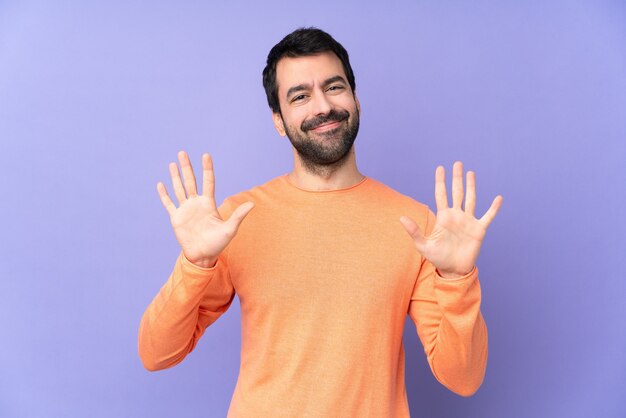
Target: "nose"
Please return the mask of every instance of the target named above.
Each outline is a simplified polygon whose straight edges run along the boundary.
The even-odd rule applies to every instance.
[[[323,91],[317,91],[313,96],[311,101],[312,105],[312,111],[314,115],[323,115],[327,114],[331,111],[332,107],[326,96]]]

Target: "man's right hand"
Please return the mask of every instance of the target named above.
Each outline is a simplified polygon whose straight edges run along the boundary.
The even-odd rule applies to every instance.
[[[202,155],[203,173],[203,188],[201,196],[197,194],[196,181],[188,155],[183,151],[179,151],[178,156],[183,177],[182,183],[177,166],[174,162],[168,164],[175,194],[179,203],[178,209],[169,196],[162,181],[157,184],[157,190],[163,204],[169,215],[177,239],[182,249],[184,256],[191,262],[200,267],[209,268],[214,266],[219,255],[235,235],[242,221],[254,206],[253,201],[245,202],[236,208],[228,220],[224,221],[219,214],[215,203],[214,192],[214,174],[212,161],[210,155],[206,153]]]

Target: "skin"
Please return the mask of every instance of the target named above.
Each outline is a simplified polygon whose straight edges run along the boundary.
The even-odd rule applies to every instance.
[[[355,93],[350,88],[340,60],[334,53],[327,52],[311,56],[292,58],[286,57],[277,62],[276,75],[281,113],[272,113],[273,124],[280,136],[286,136],[288,129],[302,133],[300,127],[303,122],[329,113],[331,109],[348,111],[352,116],[360,112],[360,105]],[[299,187],[311,190],[330,190],[348,187],[357,183],[365,177],[357,169],[354,147],[351,148],[346,158],[337,164],[309,169],[293,146],[294,167],[287,177]],[[324,131],[335,128],[335,126],[320,127],[321,132],[308,131],[311,140],[326,142],[332,141]],[[325,82],[339,77],[344,81],[338,80],[329,84]],[[339,123],[345,125],[347,121]]]
[[[277,65],[278,93],[281,113],[272,113],[273,124],[280,136],[298,134],[313,141],[319,141],[321,146],[333,147],[337,137],[335,133],[344,128],[360,111],[360,105],[355,93],[351,90],[339,59],[331,52],[311,56],[281,59]],[[444,166],[438,166],[435,173],[435,193],[437,209],[436,223],[430,235],[426,237],[414,221],[405,215],[399,220],[414,241],[418,251],[434,265],[444,279],[455,279],[472,272],[488,227],[495,217],[502,203],[502,196],[496,196],[490,207],[481,218],[475,218],[476,180],[473,170],[466,173],[466,193],[463,184],[463,164],[458,161],[453,164],[452,183],[452,207],[448,205]],[[169,167],[173,188],[179,204],[178,209],[169,196],[162,181],[157,184],[157,190],[164,207],[168,211],[173,229],[185,257],[199,267],[209,268],[214,266],[220,253],[235,235],[242,221],[254,206],[253,202],[242,203],[226,221],[218,213],[214,195],[214,174],[210,154],[202,154],[203,178],[202,194],[197,193],[196,182],[188,155],[181,150],[178,155],[182,180],[176,163],[172,162]],[[288,175],[290,181],[301,188],[311,190],[332,190],[350,187],[365,178],[358,170],[353,145],[344,157],[335,162],[316,166],[306,162],[293,146],[294,168]],[[302,131],[302,124],[328,114],[332,110],[349,112],[350,118],[337,123],[330,123],[315,130]]]
[[[479,219],[475,218],[476,182],[474,171],[468,171],[466,176],[467,192],[465,196],[465,204],[462,208],[464,194],[463,185],[463,163],[457,160],[453,165],[452,192],[453,205],[449,208],[445,180],[445,171],[443,166],[438,166],[435,175],[435,194],[437,209],[436,224],[428,237],[424,236],[422,231],[413,220],[406,216],[401,217],[400,221],[405,229],[414,240],[417,250],[435,266],[442,277],[448,279],[454,279],[466,275],[473,269],[488,227],[495,217],[502,203],[502,196],[496,196],[487,212]]]
[[[212,160],[208,153],[202,154],[203,176],[203,189],[201,195],[197,193],[195,176],[188,156],[186,152],[180,150],[178,157],[183,177],[182,181],[176,163],[172,162],[169,166],[173,186],[179,205],[177,209],[169,196],[162,181],[157,184],[157,190],[163,204],[170,216],[170,220],[177,239],[182,248],[183,254],[191,263],[203,268],[209,268],[215,266],[219,255],[235,235],[242,221],[254,206],[253,202],[246,202],[236,208],[228,220],[223,220],[217,209],[214,194],[214,174]]]

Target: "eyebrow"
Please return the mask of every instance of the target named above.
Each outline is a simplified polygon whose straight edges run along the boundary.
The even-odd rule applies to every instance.
[[[310,89],[312,85],[308,84],[300,84],[292,87],[287,91],[286,98],[287,100],[293,94],[300,91]],[[341,75],[337,75],[327,79],[322,83],[322,87],[324,87],[335,82],[339,81],[346,85],[348,84],[345,79]]]

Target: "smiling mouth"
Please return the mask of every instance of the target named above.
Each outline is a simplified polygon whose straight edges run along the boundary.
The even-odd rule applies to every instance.
[[[339,124],[343,121],[333,121],[321,125],[310,130],[317,132],[322,132],[334,129],[339,126]]]

